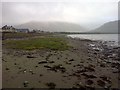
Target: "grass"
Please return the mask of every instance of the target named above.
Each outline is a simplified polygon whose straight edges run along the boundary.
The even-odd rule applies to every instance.
[[[38,36],[47,36],[52,34],[48,33],[41,33],[43,34],[39,33],[2,33],[2,37],[4,40],[7,39],[15,39],[26,38]]]
[[[36,38],[32,39],[31,37],[31,39],[21,40],[7,40],[3,41],[4,44],[6,48],[14,49],[27,50],[43,49],[60,50],[64,50],[68,49],[69,46],[68,46],[66,41],[62,38],[54,37],[44,37],[42,38]]]

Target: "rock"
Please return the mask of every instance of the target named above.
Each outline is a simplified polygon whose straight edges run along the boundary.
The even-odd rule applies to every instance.
[[[80,67],[81,68],[77,70],[76,73],[77,73],[90,72],[95,71],[95,70],[92,66],[88,65],[90,66],[82,68]]]
[[[21,67],[18,68],[21,69]]]
[[[29,85],[28,81],[24,81],[23,85],[25,86],[23,87],[28,87],[28,83]]]
[[[23,72],[26,73],[28,71],[24,70]]]
[[[72,62],[65,61],[65,63],[70,65],[71,63]]]
[[[44,66],[44,67],[49,68],[51,68],[51,66],[45,65]]]
[[[101,48],[96,46],[97,47],[92,47],[93,50],[97,52],[102,51],[102,49]]]
[[[84,61],[80,61],[80,63],[84,63]]]
[[[75,72],[77,73],[81,73],[86,72],[86,69],[82,68],[80,69],[79,69]]]
[[[100,76],[100,77],[103,81],[107,81],[107,82],[111,83],[110,78],[107,77],[103,75],[104,76]]]
[[[120,62],[114,61],[113,63],[112,61],[111,67],[113,68],[117,68],[118,70],[120,66]]]
[[[34,67],[39,67],[37,65]]]
[[[6,70],[9,70],[9,68],[6,68]]]
[[[15,62],[14,65],[17,65]]]
[[[53,61],[49,61],[49,63],[56,63]]]
[[[92,59],[90,57],[86,60],[92,61]]]
[[[88,46],[95,47],[95,44],[88,44],[90,45]]]
[[[40,77],[44,75],[42,74],[39,75]]]
[[[28,56],[26,57],[28,58],[37,58],[34,56],[30,55]]]
[[[104,63],[100,63],[100,67],[105,67],[105,64]]]
[[[37,81],[40,83],[41,83],[41,81]]]
[[[26,69],[23,69],[21,70],[17,73],[22,73],[20,72],[25,73],[27,72]]]
[[[91,80],[87,80],[86,83],[88,85],[92,85],[93,83],[93,81]]]
[[[31,70],[28,71],[32,74],[36,74]]]
[[[97,78],[95,75],[83,73],[81,75],[85,76],[87,78]]]
[[[85,86],[86,90],[95,90],[95,87],[94,86],[86,85]]]
[[[75,65],[78,66],[83,67],[83,64],[79,64]]]
[[[2,59],[2,61],[7,62],[6,60]]]
[[[91,72],[96,70],[92,67],[90,66],[89,66],[84,68],[87,70],[85,71],[90,71]]]
[[[119,69],[114,68],[112,69],[113,73],[119,73],[120,72]]]
[[[79,90],[86,90],[86,89],[82,83],[83,82],[78,82],[80,83],[76,83],[74,87],[73,85],[73,88],[77,88],[78,89],[79,87]]]
[[[46,66],[50,68],[47,70],[51,70],[57,72],[57,71],[61,71],[63,74],[66,70],[65,67],[63,67],[60,63],[59,65],[55,65],[51,67],[48,66]]]
[[[46,83],[46,84],[50,89],[54,89],[56,85],[55,83],[51,82],[50,83]]]
[[[77,48],[73,48],[73,50],[79,50]]]
[[[48,54],[46,57],[46,59],[47,61],[52,54]]]
[[[95,52],[93,54],[97,55],[99,53]]]
[[[105,86],[105,82],[101,80],[98,80],[97,83],[99,86],[104,87]]]
[[[38,62],[38,64],[43,64],[48,62],[45,60]]]
[[[70,59],[69,61],[74,61],[74,59]]]
[[[76,73],[74,73],[70,76],[75,76],[80,78],[81,77],[80,74]]]

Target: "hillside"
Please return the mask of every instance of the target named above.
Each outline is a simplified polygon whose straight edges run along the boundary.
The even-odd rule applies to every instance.
[[[106,23],[98,28],[94,30],[91,30],[91,32],[93,32],[94,33],[95,32],[95,33],[118,33],[118,26],[120,26],[120,25],[118,25],[118,21],[112,21],[112,22],[108,22],[108,23]],[[119,24],[120,24],[120,23]]]
[[[17,28],[27,28],[31,30],[36,29],[43,31],[58,32],[81,32],[86,31],[84,28],[77,24],[64,22],[27,22],[29,23],[26,23],[19,25],[13,27]]]

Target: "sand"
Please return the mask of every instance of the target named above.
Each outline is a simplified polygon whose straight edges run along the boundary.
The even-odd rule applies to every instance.
[[[112,47],[108,47],[100,41],[96,41],[77,39],[67,38],[65,39],[69,42],[67,43],[73,47],[69,49],[64,51],[44,50],[25,51],[21,50],[17,50],[7,49],[3,46],[2,57],[3,55],[2,62],[2,72],[3,76],[2,81],[3,88],[119,88],[118,83],[120,80],[118,76],[120,72],[116,66],[116,65],[120,65],[119,61],[116,56],[111,56],[111,58],[106,55],[106,51],[109,55],[110,54],[109,50],[105,50],[111,48]],[[118,48],[116,49],[111,49],[114,54],[116,55],[117,53]],[[110,60],[115,61],[117,62],[113,63],[115,62],[110,62]]]

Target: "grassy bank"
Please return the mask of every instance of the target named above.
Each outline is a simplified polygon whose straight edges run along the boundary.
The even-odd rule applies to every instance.
[[[59,50],[64,50],[68,49],[68,47],[67,43],[63,38],[53,37],[44,37],[40,38],[36,38],[32,39],[31,37],[31,39],[19,40],[6,40],[2,42],[4,43],[6,48],[15,49],[29,50],[40,49],[44,49]]]
[[[14,33],[7,32],[9,33],[3,32],[2,34],[2,38],[3,40],[10,39],[15,39],[28,38],[39,36],[49,36],[53,34],[50,33],[17,33],[19,32],[16,33],[12,32]]]

